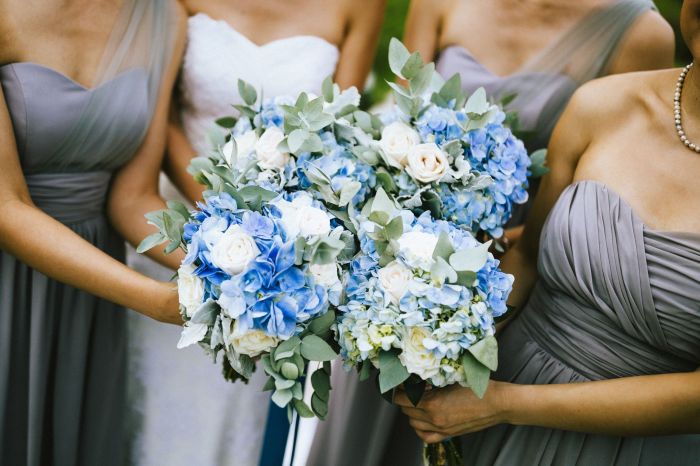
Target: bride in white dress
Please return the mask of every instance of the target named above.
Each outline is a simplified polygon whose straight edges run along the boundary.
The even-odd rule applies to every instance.
[[[169,136],[168,160],[165,170],[187,200],[200,198],[201,189],[185,171],[194,154],[207,150],[208,134],[217,118],[233,114],[232,104],[242,103],[237,93],[237,80],[241,78],[252,84],[267,97],[297,94],[302,91],[320,94],[322,81],[331,74],[342,87],[356,86],[362,89],[371,65],[384,11],[384,0],[365,0],[360,8],[351,0],[329,2],[321,0],[239,0],[235,2],[220,0],[183,1],[190,15],[188,22],[188,40]],[[176,350],[179,328],[157,325],[134,314],[130,323],[130,391],[133,405],[130,448],[131,463],[138,465],[212,465],[254,466],[259,463],[269,403],[269,392],[260,391],[266,377],[260,369],[248,385],[223,381],[219,364],[212,364],[198,347]],[[155,277],[169,279],[174,273],[131,251],[128,264]],[[182,197],[165,178],[161,177],[161,191],[166,199]],[[297,445],[294,464],[304,464],[305,446],[302,437]],[[314,429],[311,422],[304,430]]]

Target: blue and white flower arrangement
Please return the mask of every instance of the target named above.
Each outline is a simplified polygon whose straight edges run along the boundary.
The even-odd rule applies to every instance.
[[[217,124],[226,129],[226,134],[212,133],[213,151],[192,161],[192,171],[198,174],[200,182],[214,189],[218,178],[223,178],[234,187],[257,186],[276,192],[310,191],[333,210],[346,211],[349,204],[361,205],[376,184],[373,168],[352,154],[358,139],[368,140],[377,135],[382,123],[377,118],[358,109],[360,95],[356,88],[352,87],[343,91],[329,79],[324,80],[322,97],[302,93],[295,99],[288,97],[278,97],[274,99],[259,99],[257,91],[249,84],[239,80],[238,89],[245,104],[233,106],[238,110],[238,116],[218,119]]]
[[[412,211],[403,209],[380,188],[374,199],[366,205],[358,220],[357,234],[362,248],[351,264],[346,303],[341,306],[337,319],[336,332],[341,354],[347,368],[357,367],[361,379],[368,378],[373,367],[379,370],[379,390],[385,394],[400,385],[417,405],[426,386],[442,387],[457,383],[471,388],[477,396],[483,397],[491,371],[496,370],[498,350],[495,336],[495,319],[507,312],[506,301],[513,285],[513,276],[500,272],[497,261],[489,251],[490,242],[481,243],[469,232],[446,220],[434,220],[427,211],[416,217]],[[425,453],[429,459],[439,456],[432,445]],[[447,452],[458,452],[453,444]]]
[[[270,377],[266,389],[274,390],[272,400],[280,406],[295,410],[302,416],[326,416],[330,384],[330,360],[338,356],[330,344],[333,340],[330,331],[342,291],[342,264],[347,264],[352,255],[354,238],[322,204],[306,192],[280,194],[251,186],[236,190],[228,186],[220,192],[209,191],[193,212],[189,212],[180,204],[170,202],[169,209],[149,214],[149,221],[161,230],[141,244],[140,251],[169,240],[169,250],[182,246],[187,253],[178,273],[178,290],[184,324],[178,348],[199,344],[216,360],[218,354],[223,354],[224,375],[229,379],[249,379],[255,367],[255,358],[260,358],[265,371]],[[309,361],[316,361],[326,364],[312,376],[314,392],[310,408],[303,400],[302,379]]]
[[[392,39],[389,54],[390,66],[394,73],[408,83],[405,87],[390,82],[397,105],[382,115],[385,126],[381,129],[380,137],[354,152],[365,154],[365,159],[373,163],[379,184],[404,207],[418,213],[429,210],[435,218],[448,220],[474,233],[485,232],[494,238],[503,235],[503,227],[511,216],[514,205],[525,203],[528,198],[528,177],[533,174],[533,160],[538,167],[544,160],[544,152],[534,153],[532,161],[523,144],[504,123],[506,116],[500,107],[489,103],[482,87],[468,98],[462,93],[459,74],[445,81],[435,72],[434,63],[424,64],[418,53],[410,54],[398,40]]]

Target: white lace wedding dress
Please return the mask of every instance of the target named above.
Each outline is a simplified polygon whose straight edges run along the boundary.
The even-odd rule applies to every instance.
[[[220,364],[212,364],[198,347],[176,350],[180,328],[157,323],[132,312],[130,327],[130,382],[132,421],[131,463],[138,465],[254,466],[258,464],[269,401],[269,392],[260,392],[266,377],[260,368],[248,385],[227,383],[221,376]],[[234,113],[231,104],[242,103],[237,91],[237,80],[241,78],[252,84],[266,97],[298,94],[301,90],[320,94],[322,81],[335,70],[339,55],[337,47],[317,36],[297,36],[280,39],[261,45],[256,44],[227,24],[201,13],[188,18],[188,42],[181,75],[181,115],[186,136],[196,151],[206,150],[207,136],[215,119]],[[137,254],[132,249],[129,260],[130,265],[154,277],[168,280],[174,273]],[[175,197],[175,191],[170,184],[161,182],[161,190],[166,200]],[[308,449],[300,445],[301,452]]]

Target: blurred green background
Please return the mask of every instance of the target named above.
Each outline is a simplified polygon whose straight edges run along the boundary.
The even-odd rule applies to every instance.
[[[366,101],[362,104],[370,106],[383,100],[389,89],[385,81],[393,78],[387,62],[388,45],[391,37],[402,37],[404,24],[410,0],[388,0],[386,10],[384,23],[374,64],[372,82],[369,92],[365,95]],[[690,60],[690,55],[681,38],[679,27],[679,14],[682,0],[656,0],[655,2],[660,12],[673,27],[676,35],[676,64],[681,65],[687,64]]]

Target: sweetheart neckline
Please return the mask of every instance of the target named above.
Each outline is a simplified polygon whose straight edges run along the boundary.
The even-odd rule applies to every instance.
[[[83,91],[88,93],[96,91],[114,81],[123,77],[128,74],[139,70],[138,68],[134,68],[123,71],[106,81],[90,87],[84,85],[62,72],[52,67],[38,63],[29,61],[24,61],[20,62],[14,62],[5,64],[0,66],[0,69],[12,66],[30,66],[45,70],[63,79]]]
[[[631,204],[621,195],[613,189],[609,187],[606,183],[591,179],[582,179],[574,182],[567,186],[563,192],[573,189],[580,184],[592,184],[598,189],[603,188],[614,196],[621,203],[630,210],[632,216],[636,221],[640,223],[644,230],[661,236],[678,237],[695,240],[700,242],[700,232],[679,231],[671,230],[662,230],[654,228],[647,224],[637,213]]]
[[[231,32],[242,38],[251,45],[258,49],[264,49],[281,43],[295,41],[301,39],[311,39],[316,40],[332,48],[337,52],[339,52],[339,47],[322,37],[309,34],[300,34],[271,40],[260,44],[254,41],[238,30],[226,20],[213,18],[205,12],[199,12],[189,17],[188,21],[198,18],[198,17],[221,25]]]

